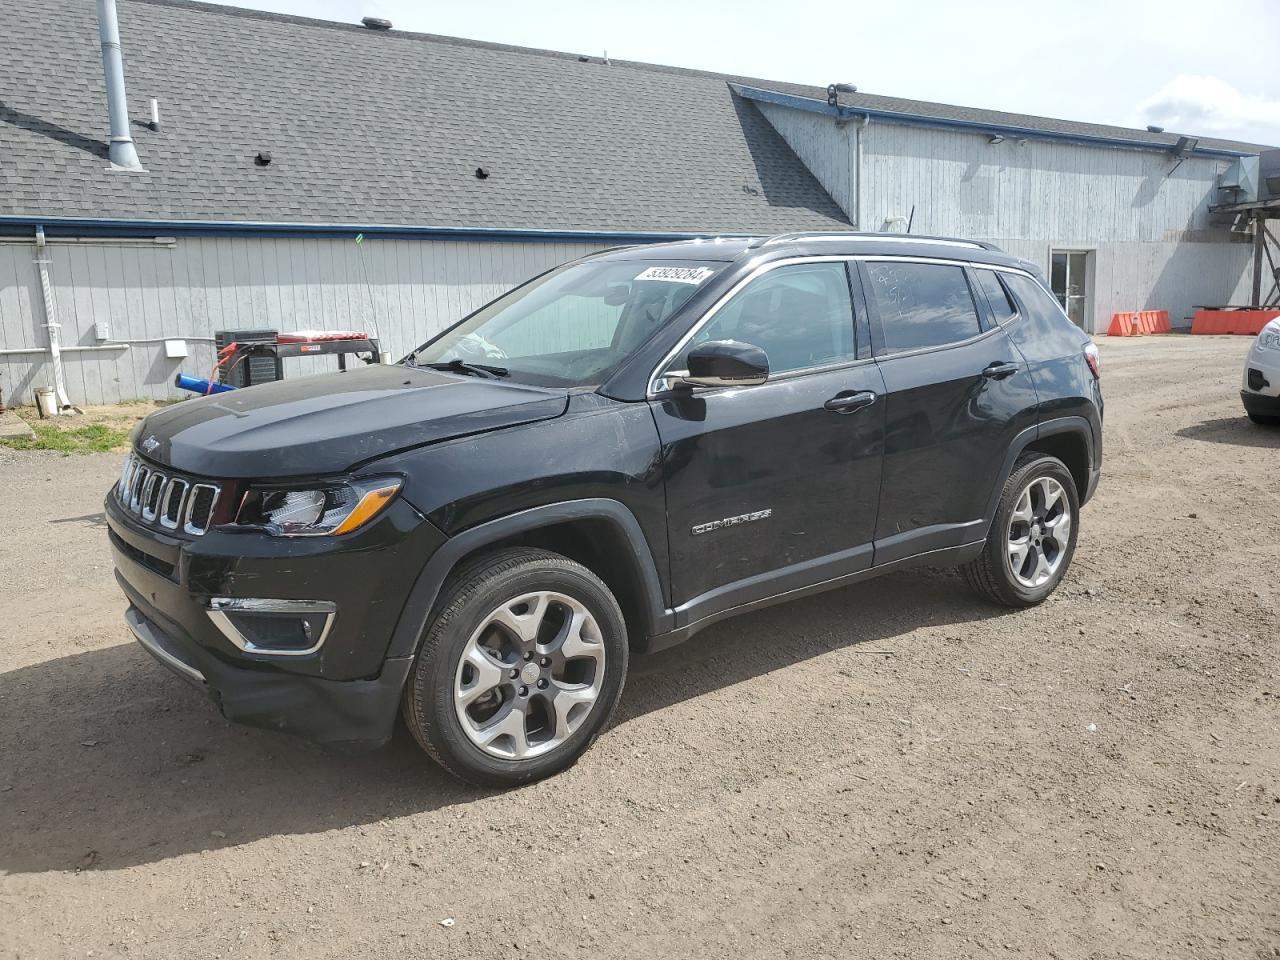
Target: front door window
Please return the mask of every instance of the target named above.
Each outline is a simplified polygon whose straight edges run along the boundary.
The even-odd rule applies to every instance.
[[[1067,316],[1079,327],[1084,328],[1088,311],[1088,251],[1053,250],[1051,257],[1051,289]]]
[[[710,322],[693,338],[692,347],[704,341],[733,339],[762,348],[768,357],[771,375],[850,361],[856,358],[849,284],[844,262],[824,261],[778,267],[753,280],[718,311]]]

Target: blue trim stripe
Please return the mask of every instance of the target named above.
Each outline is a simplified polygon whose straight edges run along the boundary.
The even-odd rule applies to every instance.
[[[135,237],[213,235],[242,235],[288,237],[301,236],[352,239],[361,234],[370,239],[470,240],[540,242],[574,242],[640,244],[720,237],[751,236],[741,233],[569,230],[558,230],[378,224],[311,223],[244,221],[91,218],[2,215],[0,219],[0,235],[30,235],[41,225],[48,237]]]
[[[852,120],[865,116],[892,122],[933,127],[955,129],[984,134],[998,134],[1012,138],[1038,139],[1109,148],[1137,149],[1169,153],[1174,145],[1130,138],[1068,133],[1014,125],[920,115],[902,112],[841,105],[833,108],[826,101],[731,83],[730,88],[742,98],[830,116],[837,119]],[[1250,152],[1218,148],[1197,147],[1191,155],[1205,157],[1233,158],[1258,155]]]

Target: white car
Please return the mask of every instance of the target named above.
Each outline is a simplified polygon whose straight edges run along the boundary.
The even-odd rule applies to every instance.
[[[1246,357],[1241,394],[1244,407],[1249,418],[1258,424],[1280,425],[1280,316],[1271,320],[1261,331]]]

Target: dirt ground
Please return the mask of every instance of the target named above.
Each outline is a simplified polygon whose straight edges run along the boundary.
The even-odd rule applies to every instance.
[[[140,399],[117,404],[97,405],[81,405],[71,412],[51,418],[49,422],[64,428],[71,428],[101,423],[116,429],[130,430],[138,420],[169,403]],[[30,406],[10,407],[28,422],[39,422],[39,415],[35,408]]]
[[[404,736],[377,754],[342,760],[280,735],[232,727],[129,640],[106,548],[100,500],[118,470],[119,456],[0,453],[0,957],[841,957],[1280,957],[1280,540],[1276,535],[1280,433],[1245,421],[1236,392],[1247,338],[1167,337],[1102,343],[1107,410],[1104,484],[1084,515],[1076,561],[1064,586],[1040,608],[1015,614],[977,602],[951,572],[905,573],[723,623],[680,648],[636,661],[616,722],[571,772],[509,793],[471,790],[445,777]]]

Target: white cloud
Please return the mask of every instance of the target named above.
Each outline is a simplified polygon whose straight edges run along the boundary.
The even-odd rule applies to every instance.
[[[1225,137],[1272,144],[1280,143],[1280,101],[1242,93],[1223,80],[1210,76],[1182,74],[1170,81],[1139,105],[1138,111],[1142,124],[1158,124],[1173,132]]]

